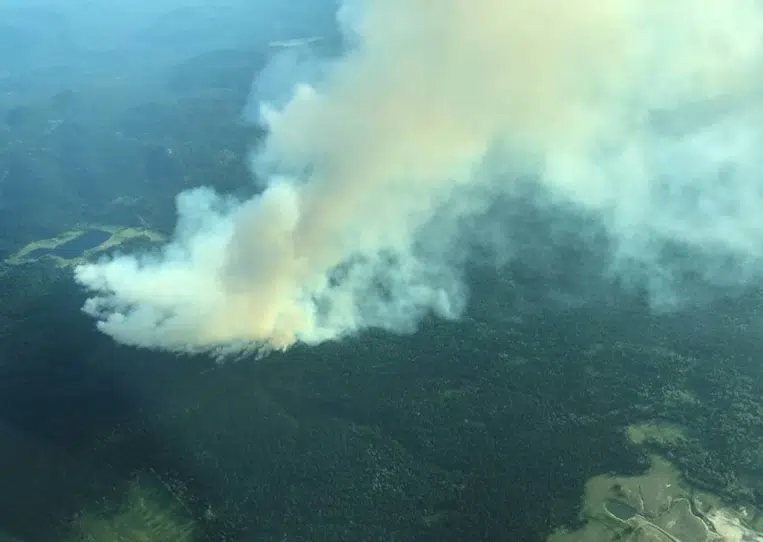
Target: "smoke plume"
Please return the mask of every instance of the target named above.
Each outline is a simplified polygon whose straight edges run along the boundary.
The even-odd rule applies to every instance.
[[[297,342],[312,344],[339,338],[368,327],[410,331],[426,313],[456,318],[465,306],[466,294],[460,271],[463,256],[454,240],[461,225],[484,212],[498,196],[512,192],[518,179],[531,179],[551,198],[595,217],[614,241],[613,270],[624,274],[638,268],[652,278],[664,273],[662,255],[671,246],[695,255],[686,263],[709,282],[722,283],[753,277],[763,254],[763,185],[757,161],[763,151],[760,78],[763,55],[763,7],[755,0],[364,0],[343,3],[338,16],[350,44],[344,55],[307,70],[315,76],[258,108],[269,134],[252,159],[253,172],[267,183],[260,195],[248,201],[234,201],[203,188],[178,195],[178,226],[173,240],[158,254],[123,256],[76,268],[76,279],[92,293],[85,306],[103,332],[128,345],[185,352],[285,348]]]

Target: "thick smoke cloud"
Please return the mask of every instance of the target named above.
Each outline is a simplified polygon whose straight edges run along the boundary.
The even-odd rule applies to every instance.
[[[753,277],[761,260],[763,183],[757,161],[763,150],[760,81],[763,52],[763,9],[757,0],[472,0],[369,0],[344,3],[339,18],[352,45],[344,56],[311,69],[311,84],[298,84],[271,104],[262,103],[259,111],[269,135],[251,161],[259,179],[269,179],[261,195],[247,202],[232,201],[203,188],[178,196],[178,226],[174,239],[160,254],[125,256],[76,268],[76,279],[93,294],[85,306],[103,331],[124,344],[177,351],[266,349],[338,338],[370,326],[406,331],[428,313],[457,318],[466,304],[456,232],[522,179],[532,179],[553,200],[594,216],[613,239],[613,272],[641,274],[656,285],[662,280],[666,249],[694,255],[683,263],[710,283],[729,283]]]

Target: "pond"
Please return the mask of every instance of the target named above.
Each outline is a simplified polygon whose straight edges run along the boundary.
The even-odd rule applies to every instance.
[[[622,521],[626,521],[639,514],[638,510],[629,504],[617,499],[607,499],[604,504],[606,510],[613,515]]]
[[[26,255],[27,258],[34,259],[44,256],[55,256],[66,259],[76,258],[82,256],[84,252],[99,245],[107,240],[111,237],[111,233],[101,230],[87,230],[78,236],[55,247],[51,248],[38,248],[31,251]]]

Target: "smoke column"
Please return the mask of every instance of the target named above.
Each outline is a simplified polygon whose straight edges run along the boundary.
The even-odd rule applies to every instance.
[[[483,212],[498,195],[510,192],[519,177],[532,179],[553,199],[595,216],[616,242],[612,268],[660,275],[657,255],[668,243],[695,254],[692,263],[708,282],[747,280],[756,273],[763,246],[763,181],[758,160],[763,154],[760,75],[763,55],[763,6],[756,0],[369,0],[345,2],[338,14],[352,47],[341,57],[312,70],[321,75],[313,85],[296,83],[285,96],[259,107],[269,135],[252,159],[254,172],[267,183],[260,195],[248,201],[234,201],[202,188],[178,195],[178,224],[173,240],[158,254],[130,255],[76,267],[76,280],[92,293],[83,310],[97,318],[99,328],[123,344],[182,352],[281,349],[298,342],[313,344],[342,337],[371,326],[407,332],[429,312],[453,319],[463,311],[466,295],[453,236],[461,223]]]

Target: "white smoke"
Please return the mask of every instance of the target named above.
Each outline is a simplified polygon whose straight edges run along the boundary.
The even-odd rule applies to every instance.
[[[427,312],[456,318],[465,306],[465,293],[451,239],[461,220],[484,211],[494,196],[511,190],[518,176],[532,176],[554,197],[595,215],[617,241],[616,267],[657,268],[656,255],[666,241],[696,252],[708,280],[725,281],[710,263],[716,255],[739,262],[748,273],[761,261],[763,184],[757,160],[763,150],[760,77],[763,54],[763,7],[755,0],[366,0],[345,2],[339,14],[353,47],[341,58],[319,68],[317,83],[297,85],[285,100],[260,106],[269,136],[252,161],[258,174],[270,179],[261,195],[247,202],[233,202],[202,188],[178,196],[179,225],[174,239],[159,256],[125,256],[76,268],[76,279],[93,294],[84,309],[98,319],[99,328],[124,344],[177,351],[264,349],[336,339],[370,326],[409,331]]]

